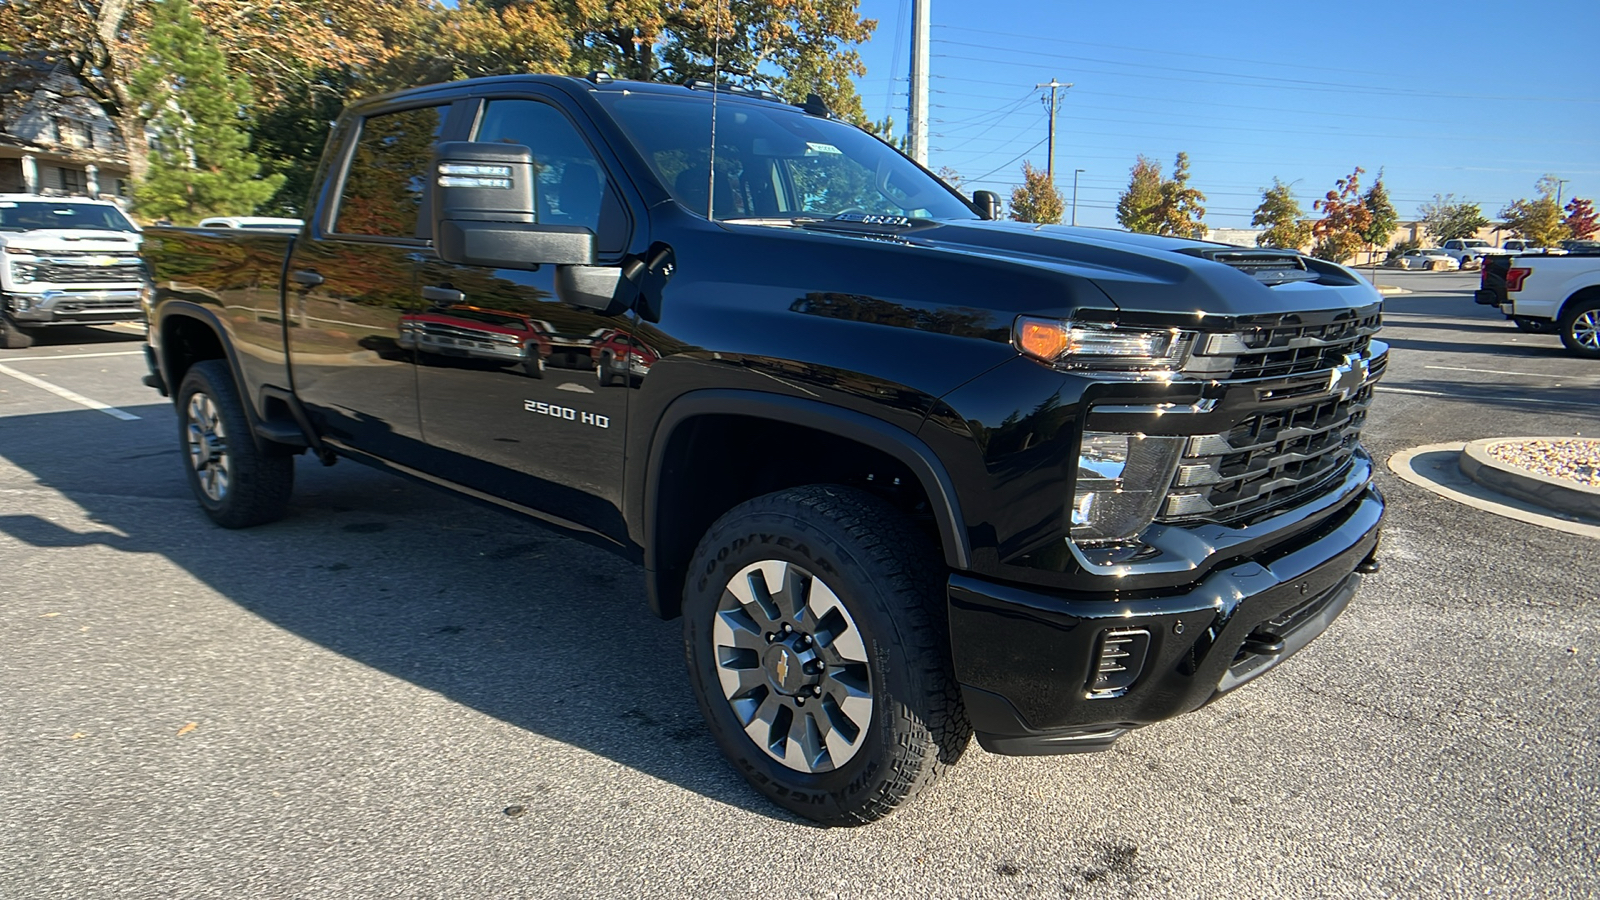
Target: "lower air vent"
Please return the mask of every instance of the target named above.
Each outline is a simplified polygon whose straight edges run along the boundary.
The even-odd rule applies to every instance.
[[[1095,667],[1089,678],[1087,695],[1089,699],[1115,698],[1124,695],[1140,675],[1149,650],[1150,634],[1147,629],[1112,629],[1102,632],[1095,657]]]

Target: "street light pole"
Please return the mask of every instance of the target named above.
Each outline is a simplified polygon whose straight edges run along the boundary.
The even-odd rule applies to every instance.
[[[1556,204],[1558,211],[1562,208],[1561,202],[1564,186],[1570,180],[1562,179],[1557,179],[1558,191],[1557,193]]]
[[[1081,168],[1077,168],[1074,173],[1071,213],[1071,225],[1076,226],[1076,204],[1078,189],[1078,176],[1087,170]]]

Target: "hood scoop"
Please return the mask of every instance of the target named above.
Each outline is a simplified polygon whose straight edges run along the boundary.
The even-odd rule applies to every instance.
[[[1315,282],[1325,284],[1351,284],[1355,283],[1336,266],[1286,250],[1199,247],[1183,249],[1179,252],[1224,264],[1237,269],[1269,287],[1294,282]]]

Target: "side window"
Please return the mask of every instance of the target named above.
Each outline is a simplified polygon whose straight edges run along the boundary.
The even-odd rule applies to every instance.
[[[335,233],[401,238],[416,238],[426,179],[426,171],[444,120],[445,107],[424,107],[365,118],[343,188],[334,229]]]
[[[621,252],[627,241],[627,215],[601,163],[571,121],[556,107],[533,100],[493,100],[488,103],[475,139],[481,142],[503,142],[527,146],[532,150],[538,175],[536,190],[536,209],[539,223],[584,226],[596,232],[600,253]]]

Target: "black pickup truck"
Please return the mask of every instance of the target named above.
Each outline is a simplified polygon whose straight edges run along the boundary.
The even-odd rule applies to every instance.
[[[728,86],[631,83],[519,75],[430,86],[359,102],[336,123],[300,235],[151,228],[144,243],[153,285],[147,383],[174,396],[190,481],[202,508],[223,527],[258,526],[286,514],[296,455],[366,462],[534,517],[643,564],[653,612],[683,619],[689,678],[716,742],[753,786],[783,806],[824,823],[861,823],[884,816],[932,782],[976,738],[991,753],[1052,754],[1105,749],[1128,730],[1192,711],[1277,665],[1326,630],[1375,567],[1383,505],[1358,437],[1386,358],[1379,295],[1350,270],[1290,253],[1095,230],[996,221],[993,194],[965,198],[881,141],[832,117],[818,100],[797,107]]]

